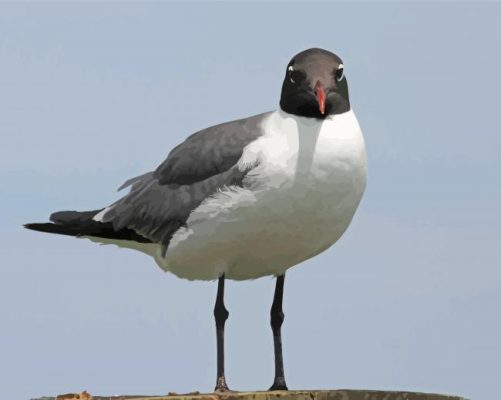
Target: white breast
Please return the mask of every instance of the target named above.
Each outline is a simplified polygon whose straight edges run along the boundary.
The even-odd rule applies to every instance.
[[[242,164],[259,164],[249,180],[256,184],[261,183],[266,187],[293,187],[304,184],[321,191],[335,189],[334,181],[344,177],[350,179],[355,178],[357,172],[361,172],[365,180],[366,166],[365,148],[361,131],[353,111],[338,115],[332,116],[322,121],[314,119],[295,116],[282,111],[278,111],[265,120],[263,128],[266,133],[263,137],[247,146],[240,162]]]
[[[287,269],[321,252],[336,242],[348,226],[363,194],[366,180],[366,159],[363,137],[353,111],[330,117],[322,121],[294,116],[278,110],[263,122],[264,135],[247,146],[239,163],[243,167],[247,165],[257,165],[246,178],[245,185],[248,189],[231,189],[223,191],[205,202],[194,211],[187,222],[188,227],[173,235],[166,258],[157,255],[156,260],[162,268],[188,279],[214,279],[224,272],[229,279],[251,279],[263,276],[282,273]]]

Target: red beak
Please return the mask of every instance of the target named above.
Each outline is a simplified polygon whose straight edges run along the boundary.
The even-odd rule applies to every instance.
[[[315,94],[318,102],[320,113],[323,114],[325,113],[325,91],[323,86],[321,82],[317,80],[317,82],[314,89],[315,90]]]

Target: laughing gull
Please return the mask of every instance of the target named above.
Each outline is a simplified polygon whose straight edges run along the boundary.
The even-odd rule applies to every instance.
[[[32,223],[24,226],[34,230],[88,238],[96,242],[134,249],[151,256],[162,269],[189,280],[219,280],[214,311],[217,339],[217,376],[216,391],[228,391],[224,371],[224,326],[229,314],[223,300],[225,279],[244,280],[270,276],[276,276],[276,287],[270,314],[274,341],[275,375],[271,390],[287,390],[282,359],[281,326],[284,319],[282,300],[286,270],[324,251],[337,241],[348,227],[364,192],[366,181],[366,158],[363,136],[349,101],[347,82],[342,61],[336,54],[314,47],[298,54],[286,65],[279,110],[228,122],[196,132],[171,151],[166,159],[156,170],[128,180],[119,189],[130,188],[129,192],[117,201],[102,209],[84,212],[70,211],[56,212],[50,216],[51,223]]]

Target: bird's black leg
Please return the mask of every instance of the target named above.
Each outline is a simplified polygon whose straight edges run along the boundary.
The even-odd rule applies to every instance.
[[[285,273],[284,275],[277,276],[275,292],[270,314],[271,318],[271,325],[273,333],[274,345],[275,367],[275,376],[273,384],[269,390],[288,390],[285,380],[282,353],[281,328],[284,318],[284,314],[282,310],[282,305],[284,282]]]
[[[224,288],[225,278],[224,274],[219,278],[218,285],[217,295],[214,310],[214,315],[216,324],[217,344],[217,379],[215,391],[220,392],[229,391],[226,381],[224,371],[224,330],[225,322],[230,314],[225,307],[224,302]]]

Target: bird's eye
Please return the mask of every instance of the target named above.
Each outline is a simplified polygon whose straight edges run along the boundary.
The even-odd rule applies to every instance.
[[[293,75],[294,69],[292,65],[290,65],[287,70],[288,72],[289,78],[292,83],[296,83],[295,82],[293,78]]]
[[[302,73],[299,71],[294,70],[294,68],[292,65],[287,68],[289,79],[294,85],[303,79],[303,73]]]
[[[343,64],[339,64],[339,65],[335,73],[336,80],[339,82],[340,81],[344,78],[344,68]]]

